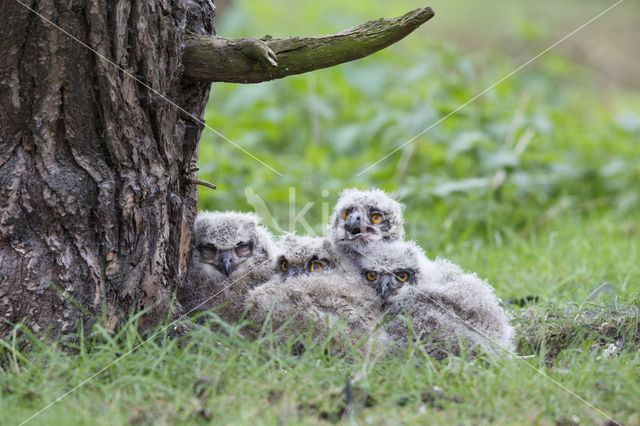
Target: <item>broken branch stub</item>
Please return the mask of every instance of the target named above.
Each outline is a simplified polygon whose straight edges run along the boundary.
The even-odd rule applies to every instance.
[[[296,37],[280,39],[265,38],[261,39],[249,38],[227,39],[219,37],[209,37],[191,38],[186,40],[182,58],[185,77],[192,80],[215,82],[252,83],[262,82],[333,66],[370,55],[402,39],[434,16],[434,11],[429,7],[414,10],[398,18],[373,20],[335,34],[302,38]]]

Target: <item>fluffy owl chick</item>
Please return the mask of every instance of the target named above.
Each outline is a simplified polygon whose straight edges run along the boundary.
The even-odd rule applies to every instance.
[[[324,273],[335,270],[339,264],[339,260],[336,253],[333,248],[330,240],[321,237],[301,236],[291,233],[286,233],[276,244],[276,274],[282,278],[305,274],[308,274],[320,272]]]
[[[472,274],[466,274],[459,268],[445,260],[430,261],[416,244],[411,242],[395,242],[388,244],[376,244],[365,248],[359,261],[363,282],[374,288],[381,298],[382,306],[389,321],[387,331],[394,344],[400,348],[407,347],[410,338],[420,343],[433,357],[440,359],[446,357],[449,353],[460,354],[461,345],[466,344],[474,355],[480,346],[486,351],[496,354],[502,352],[490,340],[496,341],[507,348],[512,349],[513,329],[509,323],[511,317],[502,309],[489,284]]]
[[[388,196],[384,191],[377,189],[364,191],[352,188],[343,190],[334,209],[330,222],[330,238],[339,253],[344,257],[352,261],[357,260],[359,256],[358,252],[363,249],[369,244],[382,241],[389,242],[402,240],[404,235],[403,218],[403,208],[401,204]]]
[[[251,213],[229,212],[203,212],[197,215],[194,225],[194,245],[192,249],[186,285],[178,291],[178,300],[190,314],[216,307],[216,312],[225,320],[229,322],[237,321],[243,313],[246,294],[252,288],[268,280],[273,273],[275,248],[271,235],[267,229],[259,225],[259,217]]]
[[[434,263],[431,280],[435,284],[429,287],[430,295],[446,306],[452,307],[455,312],[472,325],[475,331],[483,335],[483,347],[490,352],[500,354],[504,351],[494,344],[488,345],[484,344],[489,339],[510,351],[514,350],[513,340],[516,332],[511,324],[512,317],[501,305],[500,299],[495,295],[493,287],[485,280],[480,278],[474,273],[468,273],[464,271],[457,265],[446,259],[437,258]]]
[[[261,327],[267,320],[271,331],[286,326],[288,333],[297,336],[311,330],[313,338],[324,339],[330,336],[332,345],[335,349],[344,350],[347,343],[354,344],[370,336],[381,313],[375,292],[372,288],[352,288],[360,278],[352,272],[346,271],[342,268],[337,255],[330,240],[323,238],[285,234],[277,243],[276,270],[274,276],[266,283],[251,290],[247,299],[249,318]],[[369,348],[373,338],[362,347]],[[287,333],[278,334],[285,340]]]
[[[350,352],[349,348],[355,346],[364,354],[370,354],[377,348],[387,346],[388,338],[385,333],[377,330],[382,313],[376,293],[371,287],[357,285],[359,278],[356,274],[331,270],[323,273],[312,273],[286,277],[276,275],[266,283],[251,290],[247,299],[248,317],[261,327],[266,323],[268,332],[285,328],[277,333],[281,343],[285,343],[287,335],[298,336],[302,340],[305,333],[310,332],[314,340],[325,340],[329,337],[333,354],[344,355]]]

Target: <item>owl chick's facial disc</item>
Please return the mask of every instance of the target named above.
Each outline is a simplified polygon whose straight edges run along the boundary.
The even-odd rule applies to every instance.
[[[384,191],[378,189],[367,191],[363,191],[351,188],[343,191],[335,207],[331,220],[331,237],[334,243],[340,245],[346,245],[360,248],[370,243],[380,241],[394,241],[402,239],[404,233],[402,211],[402,205],[388,196]]]
[[[414,285],[420,278],[420,274],[425,272],[426,258],[419,247],[413,242],[398,241],[390,243],[372,243],[361,251],[361,256],[358,261],[360,271],[363,281],[368,285],[373,287],[382,298],[386,299],[392,295],[400,288],[405,285]]]
[[[363,270],[362,273],[368,284],[372,286],[383,299],[386,299],[405,284],[413,284],[415,281],[415,271],[412,269],[398,269],[393,271],[377,270],[371,269],[369,270]]]
[[[226,212],[204,212],[199,215],[194,225],[194,233],[200,262],[209,265],[227,277],[231,277],[238,268],[253,256],[255,250],[265,250],[264,244],[259,237],[262,230],[258,225],[259,219],[254,215],[246,213]]]
[[[336,255],[332,248],[330,241],[324,238],[304,236],[300,236],[290,233],[283,236],[277,244],[278,251],[276,271],[286,277],[304,274],[312,274],[330,271],[335,268],[337,261]]]

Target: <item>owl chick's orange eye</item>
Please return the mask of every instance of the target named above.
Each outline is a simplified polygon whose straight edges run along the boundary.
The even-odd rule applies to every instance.
[[[322,263],[315,261],[316,262],[311,262],[309,266],[309,270],[312,272],[319,272],[321,271],[323,267]]]
[[[408,279],[409,278],[409,274],[406,272],[403,271],[399,272],[395,275],[398,280],[402,282],[406,282]]]
[[[382,214],[378,213],[375,213],[371,214],[371,221],[376,224],[381,222],[382,220]]]
[[[367,280],[372,281],[374,281],[377,277],[377,273],[373,271],[368,271],[366,274],[366,276]]]
[[[289,268],[288,262],[285,260],[281,262],[280,267],[281,271],[286,272]]]
[[[351,213],[351,210],[350,209],[346,209],[344,212],[344,217],[345,219],[349,217]]]

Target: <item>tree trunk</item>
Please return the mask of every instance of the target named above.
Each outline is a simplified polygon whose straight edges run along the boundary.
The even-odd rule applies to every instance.
[[[81,324],[88,328],[100,317],[110,328],[134,311],[148,309],[140,324],[150,327],[177,310],[171,306],[172,292],[184,281],[193,221],[197,205],[197,190],[191,179],[196,177],[197,148],[202,126],[188,114],[202,118],[211,83],[182,80],[181,53],[184,34],[213,35],[214,4],[207,0],[19,0],[3,0],[0,6],[0,53],[0,261],[0,337],[5,336],[14,323],[23,322],[36,332],[69,333]],[[28,6],[93,49],[94,53],[24,6]],[[182,110],[156,94],[156,91],[176,103]]]

